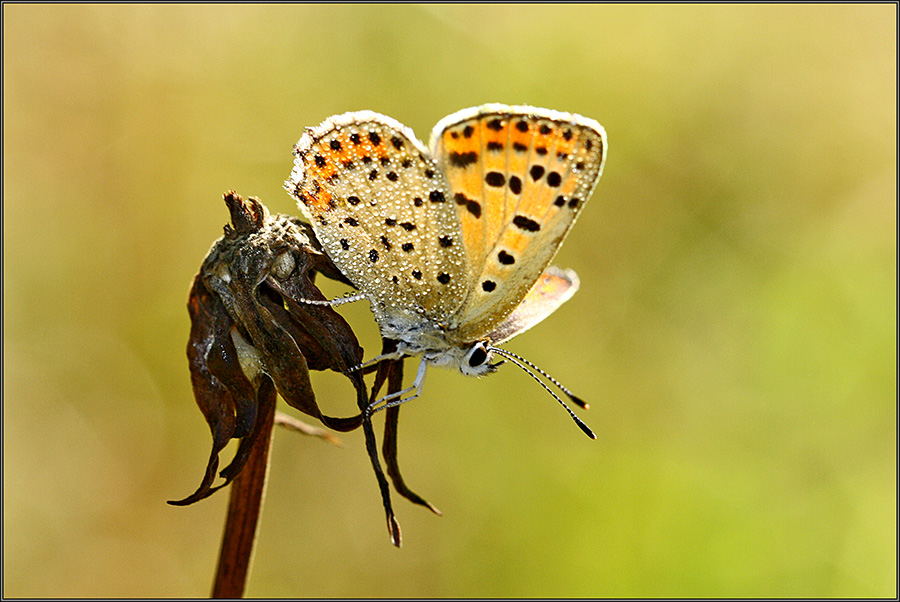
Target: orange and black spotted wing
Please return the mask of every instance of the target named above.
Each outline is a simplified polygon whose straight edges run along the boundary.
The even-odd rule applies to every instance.
[[[602,171],[606,153],[606,134],[600,123],[577,115],[524,106],[484,105],[450,115],[436,125],[431,138],[431,150],[449,186],[449,196],[456,208],[466,251],[468,292],[456,316],[453,336],[460,342],[477,340],[496,329],[523,300],[552,260],[594,189]]]

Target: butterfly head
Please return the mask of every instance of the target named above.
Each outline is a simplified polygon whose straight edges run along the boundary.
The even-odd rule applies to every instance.
[[[422,352],[429,364],[459,369],[463,375],[478,377],[495,372],[504,361],[490,363],[494,356],[488,341],[478,341],[468,346],[446,346],[429,350],[416,349],[411,345],[401,343],[400,350],[405,354],[412,356]]]
[[[464,349],[465,353],[458,365],[460,372],[468,376],[480,376],[494,372],[505,362],[502,361],[492,364],[493,354],[487,342],[485,341],[478,341],[468,349]]]

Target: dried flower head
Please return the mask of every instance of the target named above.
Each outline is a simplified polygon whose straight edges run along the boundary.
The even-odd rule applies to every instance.
[[[285,215],[271,215],[259,200],[252,197],[245,201],[232,191],[223,196],[231,214],[232,226],[225,225],[225,235],[214,243],[191,287],[188,306],[192,324],[187,351],[195,398],[211,430],[213,442],[206,472],[196,492],[172,505],[187,505],[205,498],[231,482],[240,473],[255,445],[262,445],[259,433],[268,432],[263,417],[273,417],[277,391],[291,406],[336,431],[349,431],[363,425],[367,448],[378,482],[393,544],[400,546],[400,530],[392,510],[388,484],[379,462],[374,431],[365,410],[373,402],[386,382],[390,393],[402,389],[402,360],[380,362],[371,394],[366,393],[362,370],[348,370],[362,362],[363,351],[347,322],[329,306],[306,304],[302,300],[325,300],[314,284],[316,273],[350,284],[322,251],[309,224]],[[338,371],[351,380],[357,393],[359,414],[342,419],[321,413],[309,379],[309,369]],[[388,472],[399,494],[440,514],[437,510],[405,485],[397,463],[397,429],[399,406],[387,409],[383,450]],[[232,438],[241,440],[234,458],[219,472],[219,454]],[[392,350],[396,342],[384,341],[384,350]],[[217,474],[225,481],[214,486]]]
[[[225,235],[214,244],[193,283],[188,303],[192,324],[187,350],[195,398],[212,432],[213,446],[204,478],[196,493],[171,504],[186,505],[204,498],[231,481],[242,468],[261,428],[257,418],[261,408],[274,404],[276,391],[293,407],[339,432],[355,429],[362,423],[362,414],[343,419],[325,415],[319,410],[307,371],[331,369],[348,375],[361,397],[367,397],[361,374],[347,372],[347,368],[361,362],[362,350],[348,323],[330,307],[300,304],[296,299],[324,299],[313,283],[316,272],[346,282],[320,249],[308,225],[290,216],[271,215],[258,199],[245,200],[231,191],[225,195],[233,226],[225,226]],[[239,447],[231,463],[219,473],[226,481],[213,488],[219,461],[218,456],[230,439],[240,439]]]

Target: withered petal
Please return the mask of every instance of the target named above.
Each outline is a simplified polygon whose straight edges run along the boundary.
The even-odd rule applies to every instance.
[[[395,517],[392,507],[389,484],[379,463],[376,439],[370,416],[364,414],[363,425],[366,447],[379,487],[386,516],[389,532],[392,544],[400,548],[401,542],[400,526]],[[368,404],[368,396],[363,389],[358,396],[359,408],[364,411]]]
[[[239,473],[246,463],[252,450],[259,438],[261,432],[268,430],[265,420],[257,420],[248,436],[242,438],[237,451],[231,463],[221,471],[220,476],[226,480],[225,484],[231,482]],[[263,417],[273,417],[276,403],[276,390],[271,379],[265,376],[261,379],[258,392],[256,396],[258,405],[258,416]]]
[[[183,499],[179,500],[168,500],[167,503],[174,506],[184,506],[189,505],[204,499],[222,487],[227,483],[213,487],[211,486],[216,477],[216,473],[218,466],[218,455],[221,450],[218,450],[214,447],[211,453],[210,457],[204,477],[199,487],[194,493]]]
[[[256,197],[251,197],[245,201],[233,191],[228,191],[224,196],[224,200],[229,210],[234,231],[239,235],[244,235],[251,234],[261,229],[264,225],[269,216],[268,210]]]
[[[257,392],[242,370],[238,357],[238,353],[231,335],[232,324],[220,303],[222,315],[217,317],[214,342],[207,354],[207,365],[210,373],[223,384],[232,395],[236,414],[236,421],[235,428],[232,438],[239,438],[244,437],[253,429],[257,413]]]
[[[189,297],[188,307],[192,322],[191,333],[187,349],[192,385],[196,400],[209,426],[213,439],[213,444],[205,473],[200,485],[194,493],[181,500],[168,502],[173,505],[188,505],[206,497],[220,487],[212,487],[218,466],[218,455],[225,447],[235,432],[235,404],[231,394],[220,381],[214,378],[207,368],[207,355],[215,340],[216,320],[218,299],[211,295],[199,276],[194,281]]]
[[[265,346],[273,347],[263,352],[267,366],[282,396],[288,404],[306,414],[315,417],[331,428],[341,431],[353,430],[361,424],[362,414],[347,418],[330,417],[322,413],[317,404],[308,377],[307,367],[323,368],[329,367],[345,374],[353,382],[355,387],[365,387],[360,376],[346,373],[346,362],[342,358],[355,352],[360,360],[362,351],[349,327],[340,315],[331,309],[299,304],[289,297],[280,294],[284,292],[270,276],[266,281],[270,286],[271,291],[280,295],[277,303],[265,294],[255,295],[257,315],[265,315],[270,318],[261,322],[268,335],[263,338]],[[298,355],[304,363],[303,375],[297,375],[298,363]],[[317,360],[317,366],[310,366],[306,358],[312,356]],[[290,303],[296,310],[293,314],[285,309],[284,303]],[[305,307],[318,311],[308,312]]]
[[[413,503],[424,506],[440,517],[441,512],[434,506],[407,486],[399,470],[397,437],[400,405],[385,409],[386,414],[382,447],[382,453],[385,459],[387,473],[394,485],[395,490],[402,496]],[[371,404],[377,400],[381,388],[386,380],[388,384],[387,394],[400,391],[403,383],[403,359],[384,361],[379,363],[369,402]],[[383,343],[382,354],[392,353],[396,348],[396,341],[385,339]]]
[[[324,300],[324,296],[314,286],[305,292],[305,296],[289,291],[274,278],[269,276],[264,283],[280,294],[290,316],[295,324],[317,343],[317,347],[322,350],[323,358],[331,363],[319,369],[330,369],[340,372],[346,372],[348,368],[362,363],[363,351],[349,325],[340,314],[330,307],[311,305],[298,302],[294,297],[318,300]],[[311,360],[310,365],[319,363]]]

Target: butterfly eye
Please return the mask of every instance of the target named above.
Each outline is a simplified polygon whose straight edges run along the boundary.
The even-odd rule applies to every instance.
[[[468,362],[469,366],[474,368],[483,365],[488,359],[489,354],[488,353],[483,342],[477,342],[468,353]]]

